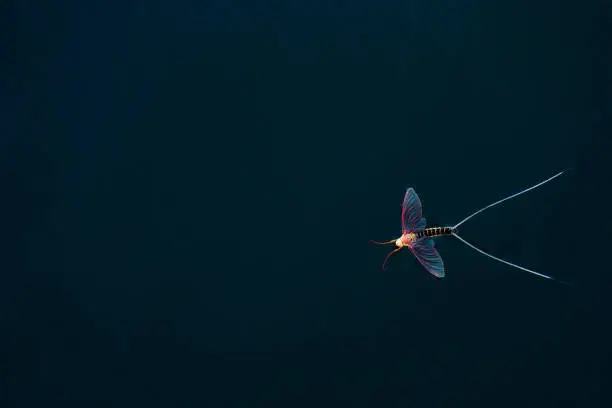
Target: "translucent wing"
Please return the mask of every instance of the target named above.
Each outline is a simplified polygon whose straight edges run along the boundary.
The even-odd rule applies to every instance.
[[[433,239],[431,238],[424,237],[417,240],[411,247],[411,249],[414,255],[419,261],[430,273],[439,278],[445,277],[445,273],[443,261],[439,253],[435,248]]]
[[[409,188],[406,192],[403,203],[402,210],[402,229],[403,233],[410,232],[416,232],[424,229],[426,225],[426,221],[422,214],[422,208],[420,200],[413,188]]]

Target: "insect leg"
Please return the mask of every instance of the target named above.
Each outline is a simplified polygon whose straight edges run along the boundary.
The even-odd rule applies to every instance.
[[[382,245],[391,244],[389,243],[393,243],[397,240],[392,240],[384,242],[380,242],[372,240],[371,240],[368,242],[375,244]]]

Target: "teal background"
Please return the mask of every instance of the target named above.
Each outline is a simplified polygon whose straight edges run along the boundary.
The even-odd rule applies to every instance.
[[[0,328],[0,404],[4,407],[277,407],[605,407],[609,398],[610,354],[609,275],[610,37],[611,9],[606,2],[365,1],[41,2],[27,0],[0,5],[2,47],[0,145]],[[380,267],[389,249],[368,245],[368,239],[386,240],[399,237],[401,201],[407,186],[417,189],[430,225],[451,225],[481,207],[566,169],[568,173],[542,188],[486,212],[462,226],[461,235],[490,253],[569,282],[569,287],[544,280],[485,258],[450,237],[436,240],[448,270],[445,280],[434,280],[408,252],[395,255],[384,273]]]

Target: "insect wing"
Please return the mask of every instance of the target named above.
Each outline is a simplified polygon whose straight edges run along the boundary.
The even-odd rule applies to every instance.
[[[422,208],[420,200],[413,188],[409,188],[406,192],[403,203],[402,210],[402,232],[417,232],[425,228],[426,224],[426,220],[422,215]]]
[[[414,255],[419,261],[430,273],[439,278],[443,278],[445,275],[443,260],[435,247],[433,239],[429,238],[424,238],[416,241],[411,247],[411,249]]]

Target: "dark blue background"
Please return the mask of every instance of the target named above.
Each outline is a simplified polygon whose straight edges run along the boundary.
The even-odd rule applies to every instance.
[[[240,1],[174,2],[165,1],[37,2],[24,0],[0,5],[2,42],[0,148],[0,310],[1,322],[0,389],[1,407],[203,407],[394,407],[607,407],[610,369],[609,259],[610,158],[611,10],[607,2],[448,1]],[[436,241],[447,267],[447,279],[435,280],[407,253],[396,254],[384,274],[379,268],[389,248],[369,246],[368,240],[398,238],[401,199],[407,186],[417,189],[431,225],[452,225],[476,209],[565,169],[569,173],[536,191],[488,211],[462,226],[462,235],[487,251],[571,283],[566,287],[493,262],[450,238]]]

